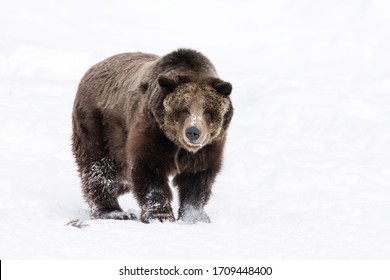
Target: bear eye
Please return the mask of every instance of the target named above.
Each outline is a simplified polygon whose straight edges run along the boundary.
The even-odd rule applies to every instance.
[[[179,113],[182,117],[183,116],[187,117],[189,115],[189,111],[186,109],[182,109],[182,111],[181,109]]]
[[[186,109],[181,109],[183,110],[179,110],[178,113],[178,119],[184,121],[190,114],[188,110]]]
[[[215,116],[214,112],[208,110],[204,112],[204,116],[207,121],[212,122],[214,120]]]

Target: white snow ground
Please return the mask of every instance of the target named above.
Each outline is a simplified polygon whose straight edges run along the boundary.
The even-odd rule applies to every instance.
[[[256,1],[231,0],[227,1],[48,1],[13,1],[1,0],[0,8],[0,259],[349,259],[390,259],[390,1],[312,1],[308,0]],[[70,145],[72,103],[79,80],[91,65],[113,54],[131,51],[143,51],[163,55],[179,47],[190,47],[200,50],[212,60],[222,78],[232,82],[235,113],[226,149],[224,168],[214,187],[214,194],[206,209],[213,223],[192,225],[174,224],[144,224],[128,221],[89,220],[88,208],[82,198]],[[125,209],[139,209],[135,201],[129,194],[119,200]],[[73,219],[85,219],[89,226],[83,229],[64,225]]]

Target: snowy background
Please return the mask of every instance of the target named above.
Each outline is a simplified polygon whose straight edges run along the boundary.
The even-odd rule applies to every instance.
[[[41,1],[0,1],[0,259],[13,259],[304,259],[390,259],[390,1],[347,0],[327,1],[296,0],[256,1],[235,0],[221,1],[196,0],[190,1]],[[223,79],[232,82],[235,113],[225,153],[224,168],[214,187],[214,194],[206,210],[212,220],[211,224],[145,224],[128,221],[89,220],[88,208],[81,196],[80,184],[70,147],[72,104],[79,80],[90,66],[107,57],[120,52],[142,51],[164,55],[179,47],[189,47],[199,50],[211,59]],[[139,209],[130,194],[119,199],[123,209]],[[89,226],[83,229],[64,225],[74,219],[84,219]]]

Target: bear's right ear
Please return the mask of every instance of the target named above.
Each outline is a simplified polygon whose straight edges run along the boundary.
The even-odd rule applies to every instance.
[[[165,75],[162,74],[158,76],[158,82],[161,87],[162,88],[167,92],[169,93],[174,91],[178,85],[178,81],[175,78]]]

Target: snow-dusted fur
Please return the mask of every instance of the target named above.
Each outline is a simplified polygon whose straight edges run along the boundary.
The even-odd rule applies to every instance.
[[[199,52],[188,49],[180,49],[161,57],[142,53],[127,53],[113,56],[92,67],[81,80],[75,99],[72,118],[73,128],[72,140],[74,153],[80,174],[84,196],[90,206],[92,218],[102,218],[127,219],[132,218],[119,207],[118,196],[131,190],[141,206],[141,221],[147,223],[154,220],[173,222],[175,219],[171,205],[172,195],[168,180],[168,176],[174,176],[173,181],[179,192],[180,208],[177,218],[190,223],[210,221],[203,209],[210,197],[212,184],[221,167],[223,151],[227,130],[233,115],[233,107],[229,96],[232,90],[231,84],[220,79],[210,61]],[[200,215],[193,215],[197,211]]]

